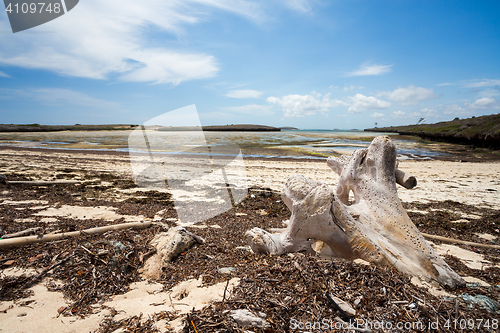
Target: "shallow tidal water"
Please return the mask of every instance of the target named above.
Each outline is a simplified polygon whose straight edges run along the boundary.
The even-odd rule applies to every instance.
[[[0,133],[0,145],[23,147],[81,150],[105,150],[133,152],[153,151],[157,153],[185,153],[204,154],[208,153],[207,145],[211,147],[210,153],[217,152],[222,155],[234,155],[240,148],[244,157],[322,158],[352,153],[356,149],[367,148],[373,138],[385,133],[354,131],[301,130],[274,132],[239,132],[179,131],[174,132],[121,130],[119,131],[75,131],[53,132],[38,132],[32,133],[26,132]],[[441,155],[444,153],[423,148],[415,141],[398,139],[398,135],[390,133],[401,157],[418,159]]]

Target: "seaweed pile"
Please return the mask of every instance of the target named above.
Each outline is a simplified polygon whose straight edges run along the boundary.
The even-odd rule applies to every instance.
[[[252,253],[245,242],[244,232],[256,226],[266,229],[284,227],[282,221],[289,218],[289,212],[278,194],[268,189],[251,188],[246,199],[233,209],[201,223],[204,228],[192,228],[193,232],[204,238],[205,242],[182,254],[163,271],[159,281],[166,291],[184,280],[202,277],[205,286],[227,281],[234,277],[240,278],[240,284],[223,301],[214,303],[183,318],[186,332],[242,332],[247,330],[231,318],[231,310],[244,309],[263,314],[269,326],[251,329],[256,332],[347,331],[337,328],[341,325],[357,330],[416,332],[429,331],[434,323],[440,323],[437,331],[476,332],[479,319],[483,324],[480,331],[489,332],[497,331],[492,324],[500,319],[499,309],[492,309],[465,296],[483,296],[499,302],[500,268],[489,268],[481,270],[470,269],[455,257],[446,256],[447,263],[460,274],[479,277],[493,286],[487,287],[469,283],[466,288],[448,292],[456,296],[452,298],[437,297],[410,282],[410,278],[393,269],[322,258],[314,253],[298,253],[279,256],[271,256]],[[6,277],[0,274],[0,301],[21,300],[29,295],[30,287],[48,277],[63,283],[47,283],[47,289],[62,291],[69,304],[56,315],[84,317],[94,312],[93,305],[102,303],[110,297],[128,292],[130,283],[142,280],[138,270],[154,250],[148,242],[167,226],[175,226],[176,212],[168,194],[151,191],[131,193],[121,191],[117,200],[117,191],[133,187],[131,180],[114,175],[87,171],[84,177],[90,181],[79,185],[55,185],[36,187],[0,185],[2,196],[14,201],[45,200],[48,206],[68,205],[93,207],[98,206],[115,207],[120,214],[141,215],[151,219],[162,210],[161,223],[144,230],[111,231],[99,236],[86,236],[49,243],[30,245],[0,251],[0,265],[2,270],[9,267],[34,268],[39,273],[34,276]],[[407,204],[406,208],[429,210],[429,214],[409,213],[421,231],[477,241],[475,232],[495,232],[492,222],[497,221],[500,211],[446,202],[423,205]],[[121,218],[111,222],[98,219],[78,219],[62,216],[55,224],[48,224],[33,215],[38,210],[28,203],[15,206],[1,205],[0,227],[5,235],[33,227],[42,227],[42,233],[80,230],[101,225],[122,223]],[[160,319],[172,320],[178,317],[177,313],[164,311],[159,307],[156,315],[146,318],[139,315],[115,321],[112,315],[101,322],[100,332],[113,332],[120,328],[130,332],[157,332],[155,324]],[[482,212],[482,221],[461,225],[447,223],[451,216],[442,215],[445,208],[460,212]],[[468,248],[492,260],[499,257],[498,250]],[[350,304],[356,311],[355,315],[347,313],[334,298]],[[61,170],[62,178],[71,179],[75,170]],[[9,179],[30,179],[24,175],[8,174]],[[29,218],[34,220],[20,223],[14,221]],[[470,327],[470,319],[476,320]]]

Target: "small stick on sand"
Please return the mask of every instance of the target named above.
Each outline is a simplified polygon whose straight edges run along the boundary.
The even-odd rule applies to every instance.
[[[40,227],[33,227],[35,228],[30,228],[22,231],[10,234],[6,234],[0,237],[0,239],[4,239],[13,238],[24,236],[34,233],[37,231],[42,230],[42,228]]]
[[[132,222],[130,223],[126,223],[106,226],[87,229],[79,231],[64,233],[46,235],[38,236],[32,236],[22,237],[7,239],[0,239],[0,249],[21,246],[36,243],[40,243],[60,240],[62,239],[84,235],[102,234],[108,231],[126,229],[130,228],[137,229],[142,229],[150,227],[154,222]]]
[[[60,181],[6,181],[7,184],[12,185],[22,185],[41,186],[51,185],[70,184],[81,184],[81,181],[71,180],[62,180]]]
[[[500,249],[500,245],[494,245],[484,244],[466,241],[440,236],[423,233],[421,233],[424,237],[428,239],[437,240],[448,243],[455,243],[459,244],[472,246],[485,248]]]

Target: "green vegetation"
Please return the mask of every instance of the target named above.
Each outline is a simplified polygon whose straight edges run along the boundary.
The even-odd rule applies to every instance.
[[[100,125],[83,125],[79,124],[71,125],[41,125],[37,123],[31,124],[0,124],[0,132],[46,132],[69,131],[83,131],[124,130],[129,130],[134,128],[139,125],[120,124]]]
[[[208,126],[204,126],[202,127],[204,131],[267,131],[281,131],[281,129],[275,127],[262,125],[244,124],[233,124],[229,125],[224,125]]]
[[[418,136],[424,139],[471,145],[478,147],[482,147],[500,150],[500,114],[491,115],[464,119],[455,118],[454,120],[446,122],[441,122],[434,124],[424,124],[420,123],[416,125],[386,127],[382,128],[377,128],[365,129],[365,131],[386,132],[393,132],[402,135],[411,135]]]

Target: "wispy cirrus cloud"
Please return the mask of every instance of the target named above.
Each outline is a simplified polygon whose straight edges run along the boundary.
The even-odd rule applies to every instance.
[[[0,64],[19,67],[52,71],[61,75],[95,79],[107,79],[114,77],[120,80],[129,81],[178,84],[190,80],[211,78],[217,74],[219,67],[215,57],[189,48],[182,49],[165,46],[154,42],[158,35],[167,33],[175,36],[185,34],[184,30],[186,26],[200,23],[216,11],[225,11],[258,23],[265,17],[261,4],[244,0],[174,0],[170,1],[154,0],[139,2],[132,0],[88,0],[80,3],[76,9],[65,15],[33,30],[58,32],[51,34],[0,34]],[[0,15],[0,26],[8,30],[7,15]]]
[[[0,88],[0,98],[12,99],[13,98],[22,98],[25,100],[32,100],[44,105],[55,106],[79,106],[103,110],[118,109],[122,106],[118,103],[97,98],[91,96],[77,91],[67,89],[55,88],[48,88],[18,89],[10,89]]]
[[[309,13],[312,9],[311,5],[309,0],[282,0],[282,3],[287,7],[295,11],[305,13]]]
[[[377,64],[363,63],[357,70],[350,72],[349,72],[345,75],[348,77],[358,76],[362,76],[381,75],[390,72],[392,69],[393,65],[381,65]]]
[[[472,88],[487,87],[500,85],[500,80],[496,79],[484,79],[480,80],[476,80],[464,81],[463,84],[465,87]]]
[[[273,115],[274,113],[271,106],[267,105],[262,105],[250,104],[252,105],[247,105],[231,107],[223,107],[219,108],[221,112],[228,113],[237,113],[254,115],[259,116],[264,116]]]
[[[4,77],[9,78],[11,77],[7,74],[1,71],[0,72],[0,77]]]
[[[384,96],[391,100],[399,103],[403,105],[416,105],[420,102],[426,100],[433,99],[439,97],[438,95],[435,95],[432,89],[425,88],[421,87],[417,87],[413,85],[411,85],[405,88],[400,87],[392,91],[382,92],[377,95],[380,96]]]
[[[245,90],[237,90],[229,91],[225,96],[227,97],[240,99],[259,98],[260,98],[263,93],[259,91],[247,89],[243,89]]]

